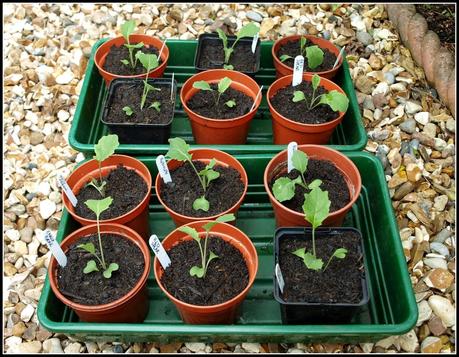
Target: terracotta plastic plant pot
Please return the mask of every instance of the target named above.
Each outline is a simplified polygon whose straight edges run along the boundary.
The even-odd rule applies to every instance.
[[[322,50],[326,49],[333,53],[337,57],[339,54],[340,50],[331,42],[322,38],[310,35],[290,35],[277,40],[272,47],[272,54],[274,66],[276,70],[276,77],[280,78],[287,75],[293,74],[293,68],[288,66],[280,61],[277,54],[281,46],[289,42],[294,41],[298,41],[302,37],[306,38],[315,45],[319,46]],[[333,79],[336,74],[341,66],[343,61],[343,57],[341,57],[338,63],[335,68],[327,71],[317,72],[304,72],[307,73],[317,74],[320,76],[329,79]]]
[[[232,167],[238,171],[244,185],[244,190],[242,195],[236,203],[227,210],[216,215],[205,217],[196,217],[186,216],[178,213],[169,208],[161,198],[161,191],[160,184],[164,184],[162,179],[159,174],[156,176],[155,185],[156,192],[158,199],[163,207],[164,207],[173,220],[177,227],[199,220],[213,220],[222,215],[232,213],[236,215],[243,201],[247,191],[248,185],[248,178],[245,170],[241,163],[232,156],[222,151],[213,149],[194,149],[189,151],[192,155],[192,160],[199,160],[206,164],[208,164],[214,157],[216,161],[216,165],[221,165],[227,167]],[[170,160],[167,164],[170,171],[175,169],[184,163],[176,160]]]
[[[181,103],[190,120],[193,134],[196,144],[244,144],[246,143],[250,122],[253,118],[261,102],[262,95],[257,96],[260,88],[254,79],[242,73],[235,71],[220,69],[215,69],[198,73],[187,80],[183,85],[180,94]],[[192,111],[187,105],[187,102],[200,90],[192,87],[194,82],[203,80],[211,84],[217,83],[224,77],[229,77],[232,81],[231,87],[249,96],[255,101],[255,105],[251,111],[242,116],[230,119],[213,119],[202,116]]]
[[[112,46],[120,47],[126,43],[123,35],[109,40],[102,44],[97,50],[94,58],[96,67],[98,68],[99,72],[104,79],[107,87],[114,78],[145,78],[146,73],[135,75],[120,75],[107,72],[103,67],[107,56]],[[132,44],[143,42],[145,46],[153,47],[160,51],[163,45],[162,41],[155,37],[138,34],[132,34],[129,38]],[[167,65],[167,63],[169,56],[169,50],[166,44],[161,54],[161,64],[149,73],[149,77],[154,78],[158,78],[162,77]]]
[[[128,169],[134,169],[143,179],[147,186],[147,192],[145,196],[139,204],[135,208],[121,216],[106,220],[101,220],[101,222],[123,224],[133,229],[140,234],[143,239],[148,240],[149,234],[148,206],[149,202],[152,184],[152,177],[147,167],[141,162],[133,157],[122,155],[112,155],[101,163],[102,171],[102,176],[106,175],[111,171],[115,169],[118,165],[122,164]],[[77,167],[67,179],[67,183],[75,195],[93,178],[99,178],[99,168],[97,160],[93,159]],[[65,194],[62,192],[62,199],[65,207],[69,212],[73,218],[83,225],[88,225],[95,224],[96,220],[84,218],[76,214],[75,209]]]
[[[300,145],[297,149],[306,153],[310,159],[327,160],[332,162],[345,178],[350,195],[350,200],[345,206],[338,210],[330,213],[321,226],[341,226],[346,215],[358,198],[361,190],[361,179],[359,171],[353,162],[344,155],[337,151],[324,146],[314,145]],[[269,184],[274,177],[287,172],[287,150],[284,150],[271,159],[264,172],[264,186],[274,210],[277,227],[311,226],[304,218],[304,214],[290,209],[285,206],[276,199],[271,191]]]
[[[337,118],[331,121],[321,124],[306,124],[300,123],[285,117],[276,111],[273,107],[270,99],[281,89],[291,85],[292,81],[293,75],[289,75],[278,79],[268,88],[267,95],[268,106],[272,117],[273,141],[275,145],[285,145],[292,141],[302,144],[327,144],[335,128],[340,124],[344,117],[345,112],[340,112]],[[337,85],[331,81],[325,78],[321,78],[319,86],[324,87],[327,92],[334,90],[346,95],[344,91]],[[310,82],[314,74],[309,74],[305,73],[302,80]],[[289,106],[289,103],[284,104]]]
[[[148,292],[146,286],[147,281],[150,271],[150,254],[148,246],[139,234],[127,227],[122,225],[110,223],[100,223],[101,234],[105,233],[121,235],[138,246],[141,249],[144,260],[144,270],[139,280],[129,293],[119,299],[109,303],[100,305],[85,305],[73,302],[65,297],[59,290],[57,283],[57,260],[52,256],[48,267],[49,281],[52,289],[57,298],[76,312],[81,321],[88,322],[113,323],[139,323],[144,321],[149,309]],[[97,234],[97,224],[80,228],[69,235],[64,239],[60,245],[65,254],[69,247],[83,237],[92,234]],[[123,262],[119,262],[120,268]]]
[[[237,228],[232,225],[225,223],[219,223],[212,228],[212,232],[231,244],[241,252],[247,265],[249,276],[249,282],[246,288],[235,297],[223,303],[209,306],[201,306],[189,304],[181,301],[170,294],[161,283],[161,278],[164,271],[156,257],[154,260],[154,270],[156,281],[160,288],[175,305],[181,317],[185,323],[196,324],[231,324],[235,322],[239,312],[240,307],[248,292],[253,284],[258,268],[258,257],[255,247],[247,235]],[[162,243],[166,251],[182,241],[193,239],[185,233],[176,229],[165,238]],[[205,231],[202,226],[210,221],[206,220],[202,221],[196,221],[187,225],[194,228],[203,236]]]

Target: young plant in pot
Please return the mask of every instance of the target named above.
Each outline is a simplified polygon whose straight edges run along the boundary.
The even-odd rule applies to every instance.
[[[132,157],[123,155],[115,155],[114,153],[119,144],[117,135],[111,134],[101,138],[94,148],[95,152],[94,158],[83,163],[74,170],[66,181],[77,200],[75,207],[71,202],[63,190],[62,199],[65,207],[76,221],[83,225],[95,224],[96,215],[83,203],[89,199],[102,199],[108,196],[113,197],[113,203],[101,216],[101,220],[106,223],[116,223],[125,225],[135,230],[146,240],[149,236],[148,209],[152,180],[149,170],[142,162]]]
[[[260,69],[260,42],[257,35],[259,32],[259,27],[253,23],[248,23],[239,30],[235,36],[227,36],[222,29],[217,29],[217,34],[213,33],[209,33],[201,34],[198,39],[198,45],[195,57],[195,67],[197,71],[221,68],[238,71],[252,76]]]
[[[153,54],[148,54],[138,51],[135,57],[147,71],[144,79],[115,79],[110,83],[101,121],[108,126],[110,132],[117,134],[121,142],[127,144],[165,144],[169,137],[174,113],[177,82],[165,79],[149,79],[149,74],[158,64],[158,57]]]
[[[211,149],[200,149],[190,150],[190,146],[181,138],[169,139],[170,147],[166,155],[169,160],[167,164],[172,182],[165,183],[163,178],[158,173],[155,183],[156,192],[160,202],[171,216],[177,226],[198,220],[208,219],[212,220],[222,214],[236,213],[241,205],[247,191],[248,183],[247,175],[241,163],[230,155],[222,151]]]
[[[302,82],[294,86],[292,85],[293,75],[283,77],[275,81],[268,89],[267,96],[268,106],[272,116],[273,140],[275,145],[286,144],[292,140],[300,144],[327,144],[334,130],[343,119],[349,105],[349,100],[343,90],[336,84],[315,74],[314,75],[304,74]]]
[[[333,79],[342,64],[343,59],[339,49],[331,42],[322,38],[309,35],[293,35],[284,37],[276,41],[272,48],[272,52],[273,60],[276,71],[276,77],[280,78],[287,75],[293,74],[294,58],[299,55],[303,56],[305,59],[303,71],[309,73],[313,72],[324,78]]]
[[[51,288],[59,300],[74,310],[81,320],[87,322],[113,323],[118,322],[140,323],[145,319],[149,308],[148,295],[146,284],[150,269],[150,255],[148,247],[143,238],[133,230],[123,225],[99,222],[100,215],[108,209],[113,201],[109,196],[99,200],[88,200],[83,203],[96,215],[96,223],[79,229],[68,236],[61,242],[61,248],[67,259],[65,266],[58,265],[56,259],[52,258],[48,269]]]
[[[319,186],[328,192],[331,200],[331,212],[325,220],[323,225],[330,226],[341,226],[346,215],[358,198],[361,190],[361,179],[359,171],[353,162],[338,151],[320,145],[301,145],[294,151],[291,157],[292,170],[288,172],[288,159],[287,150],[276,155],[268,164],[264,173],[264,185],[273,206],[277,227],[288,227],[309,225],[303,216],[304,195],[309,193],[314,187]]]
[[[164,270],[157,259],[154,260],[154,269],[156,281],[161,289],[174,304],[184,322],[194,324],[230,324],[235,323],[241,305],[253,283],[258,269],[258,259],[256,250],[250,239],[240,230],[232,225],[225,223],[235,219],[234,214],[226,214],[214,220],[196,221],[178,228],[168,235],[162,242],[163,246],[170,258],[171,264]]]
[[[276,232],[274,240],[275,258],[274,291],[275,299],[280,303],[282,322],[286,324],[338,324],[349,323],[362,305],[368,304],[369,296],[366,280],[363,244],[361,233],[355,228],[333,228],[317,230],[329,213],[330,203],[327,191],[323,191],[319,186],[321,182],[315,181],[311,184],[312,190],[304,195],[303,213],[305,219],[313,228],[279,228]]]
[[[242,144],[246,143],[250,122],[254,116],[261,102],[261,89],[253,79],[246,75],[235,71],[225,70],[210,70],[196,74],[188,79],[182,87],[180,97],[183,107],[190,120],[194,139],[197,144]]]
[[[153,54],[158,57],[158,65],[149,72],[149,76],[155,78],[161,78],[166,68],[169,55],[169,51],[166,45],[160,40],[154,37],[145,35],[133,34],[135,27],[135,20],[128,20],[120,27],[121,36],[109,40],[103,43],[97,50],[94,58],[96,67],[108,86],[111,81],[116,78],[140,78],[145,76],[145,69],[138,60],[137,53],[141,51],[145,54]]]

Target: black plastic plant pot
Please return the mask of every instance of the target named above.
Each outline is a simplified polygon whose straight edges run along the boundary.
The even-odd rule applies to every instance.
[[[166,144],[169,138],[175,110],[175,105],[177,90],[177,82],[174,80],[173,84],[170,79],[162,78],[149,78],[147,82],[157,88],[165,88],[170,95],[171,85],[173,85],[171,109],[169,109],[167,118],[165,123],[158,124],[152,123],[133,123],[125,122],[121,123],[110,122],[106,120],[109,113],[109,109],[113,104],[114,96],[117,90],[122,90],[123,86],[129,85],[136,86],[143,86],[143,79],[136,78],[132,79],[121,78],[112,80],[109,86],[107,95],[102,113],[101,122],[106,125],[111,133],[118,135],[120,143],[125,144]],[[142,96],[131,98],[131,103],[135,101],[140,101]]]
[[[216,33],[204,33],[199,36],[194,65],[197,72],[213,69],[222,69],[224,64],[224,60],[222,40],[218,36]],[[242,70],[236,67],[233,69],[250,76],[254,76],[260,69],[261,43],[258,38],[254,56],[253,70]],[[222,46],[221,55],[221,61],[216,61],[211,64],[209,59],[207,66],[204,62],[204,56],[210,49],[214,49],[218,46]],[[237,43],[231,57],[238,56],[238,49],[247,48],[252,54],[251,49],[253,38],[251,37],[243,37]],[[237,36],[227,36],[228,42],[228,47],[231,47]]]
[[[279,287],[275,271],[276,264],[279,264],[280,241],[290,238],[300,239],[305,241],[311,241],[312,237],[312,228],[288,227],[283,227],[276,230],[274,240],[275,261],[274,264],[274,296],[276,300],[280,305],[282,324],[347,324],[351,323],[354,316],[359,313],[363,306],[367,305],[369,301],[369,295],[367,283],[367,269],[365,265],[365,261],[362,236],[360,231],[354,228],[347,227],[329,228],[320,228],[315,231],[316,246],[321,239],[328,240],[333,249],[340,248],[340,246],[335,246],[333,242],[333,237],[349,231],[354,231],[359,235],[360,241],[357,254],[361,257],[361,300],[357,303],[310,303],[302,301],[295,302],[285,301]],[[304,286],[309,286],[311,282],[303,281]],[[335,264],[341,261],[335,258]],[[346,279],[346,276],[341,276],[340,279]]]

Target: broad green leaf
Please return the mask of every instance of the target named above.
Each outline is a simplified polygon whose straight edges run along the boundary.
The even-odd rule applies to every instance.
[[[99,270],[95,261],[93,260],[89,260],[91,261],[88,261],[83,271],[84,274],[88,274],[95,271],[99,271]]]
[[[301,248],[291,253],[303,259],[306,253],[305,250],[305,248]]]
[[[226,77],[225,77],[219,81],[218,86],[218,92],[222,94],[229,88],[232,82],[230,78]]]
[[[292,100],[294,102],[298,102],[302,100],[305,100],[305,96],[303,92],[301,91],[295,91],[294,94],[294,96]]]
[[[118,264],[114,263],[111,263],[108,267],[103,273],[103,276],[107,279],[111,278],[112,274],[112,272],[117,271],[119,268]]]
[[[111,204],[113,200],[110,196],[100,200],[88,200],[84,202],[88,208],[92,210],[96,215],[98,220],[101,213],[108,209]]]
[[[316,271],[321,269],[324,263],[323,263],[322,259],[317,258],[312,254],[308,252],[308,253],[305,254],[303,260],[304,263],[308,269],[316,270]]]
[[[206,165],[205,169],[211,169],[215,166],[216,162],[215,158],[214,158],[209,162],[210,163]]]
[[[196,88],[201,90],[212,91],[212,90],[208,82],[204,81],[197,81],[193,83],[193,88]]]
[[[235,220],[235,218],[234,214],[230,213],[232,214],[226,214],[219,217],[214,221],[206,223],[203,227],[208,234],[212,228],[218,223],[223,223],[233,221]]]
[[[308,185],[308,187],[311,191],[312,190],[315,188],[319,188],[322,183],[323,182],[319,179],[317,179],[313,181]]]
[[[132,49],[141,48],[145,45],[144,44],[143,42],[140,42],[136,44],[125,44],[125,47]]]
[[[292,156],[292,163],[294,168],[303,174],[306,172],[308,164],[308,158],[307,154],[300,150],[295,150]]]
[[[77,246],[77,247],[82,249],[92,254],[95,254],[95,247],[93,243],[84,243],[86,244],[81,244]]]
[[[168,157],[175,160],[182,161],[191,160],[192,156],[189,152],[190,148],[190,146],[182,139],[178,137],[176,138],[172,138],[168,140],[170,144],[170,146],[169,150],[166,155]]]
[[[208,200],[203,196],[201,197],[196,199],[193,203],[193,209],[196,210],[202,210],[206,212],[209,210],[210,205]]]
[[[305,219],[311,224],[314,229],[321,225],[324,219],[328,216],[330,207],[330,202],[327,191],[323,191],[318,187],[317,187],[304,195],[305,199],[304,203],[302,207],[305,215]]]
[[[124,59],[122,59],[121,62],[125,65],[129,65],[130,64],[128,60]]]
[[[347,254],[348,250],[344,248],[339,248],[333,253],[333,257],[335,257],[339,259],[341,259],[345,258],[346,254]]]
[[[283,62],[287,60],[288,59],[293,59],[293,57],[286,54],[283,55],[279,57],[279,58],[281,62]]]
[[[128,106],[123,107],[122,109],[125,113],[126,115],[130,116],[134,113],[132,109]]]
[[[189,272],[191,276],[195,276],[199,278],[202,278],[204,275],[204,268],[196,266],[193,266],[189,271]]]
[[[306,48],[306,56],[308,61],[308,65],[310,69],[314,69],[320,65],[323,61],[324,56],[324,52],[316,45],[312,46],[310,46]]]
[[[200,243],[200,238],[198,232],[194,228],[184,225],[186,226],[179,227],[178,230],[185,233],[189,235],[195,240],[199,243]]]
[[[256,35],[259,31],[259,27],[253,23],[251,22],[244,26],[238,31],[237,35],[237,39],[239,39],[243,37],[252,37]]]
[[[280,202],[289,200],[294,197],[295,193],[295,184],[301,182],[301,178],[299,175],[294,181],[287,177],[278,178],[275,182],[273,186],[273,193],[276,199]]]
[[[141,63],[143,66],[148,72],[155,68],[159,65],[158,58],[155,54],[146,54],[140,51],[138,51],[135,56]]]
[[[131,20],[127,21],[121,25],[120,30],[122,35],[125,39],[128,43],[130,34],[132,34],[134,30],[136,25],[135,20]]]
[[[236,104],[237,103],[233,100],[230,100],[224,103],[224,104],[230,108],[234,107]]]
[[[314,74],[311,81],[313,89],[316,90],[318,87],[320,83],[320,77],[316,74]]]
[[[219,28],[217,29],[216,30],[220,39],[222,40],[224,48],[225,48],[229,47],[227,45],[227,37],[225,33],[220,29]]]
[[[224,63],[223,68],[229,70],[233,70],[234,68],[234,66],[230,64],[225,64]]]
[[[334,90],[331,91],[325,94],[321,95],[320,104],[326,104],[330,106],[330,107],[333,111],[346,112],[349,104],[349,101],[346,95]]]
[[[101,137],[97,144],[95,145],[94,149],[95,153],[95,157],[94,158],[100,162],[104,161],[106,159],[114,153],[116,149],[119,145],[118,136],[115,134],[110,134],[112,135],[108,135]]]
[[[220,175],[220,173],[214,170],[210,169],[208,171],[207,169],[205,175],[207,179],[208,184],[209,183],[213,180],[217,179]]]
[[[149,108],[153,108],[158,112],[160,112],[161,103],[157,101],[153,102],[149,107]]]

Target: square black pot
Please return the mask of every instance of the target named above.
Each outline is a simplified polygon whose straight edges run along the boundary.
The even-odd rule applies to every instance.
[[[222,42],[217,33],[204,33],[199,36],[198,40],[198,44],[196,52],[195,59],[194,63],[196,71],[199,72],[211,69],[223,69],[223,63],[219,65],[217,63],[215,66],[206,68],[201,66],[200,65],[203,47],[204,44],[218,44]],[[246,74],[250,76],[254,76],[258,72],[260,68],[260,60],[261,42],[258,38],[257,45],[255,51],[255,63],[253,71],[240,71],[236,68],[233,70]],[[243,44],[247,45],[251,47],[253,39],[252,37],[243,37],[238,41],[238,45]],[[227,36],[228,42],[228,46],[230,47],[236,39],[236,36]],[[233,57],[236,53],[236,49],[232,55]]]
[[[275,233],[274,242],[275,261],[274,262],[274,294],[275,300],[280,304],[282,324],[346,324],[350,322],[355,314],[359,312],[362,307],[369,303],[369,295],[367,283],[367,269],[365,265],[366,258],[363,257],[364,266],[365,268],[361,278],[362,294],[362,298],[360,302],[355,304],[343,303],[317,303],[295,302],[286,302],[282,298],[275,272],[275,267],[278,262],[279,256],[279,240],[291,235],[299,235],[303,234],[305,240],[311,240],[312,228],[296,227],[283,227],[277,229]],[[340,232],[347,231],[354,231],[361,236],[359,250],[364,256],[363,242],[361,232],[355,228],[347,227],[338,227],[336,228],[320,228],[315,230],[315,239],[324,239]]]
[[[110,123],[105,121],[110,106],[112,102],[113,95],[118,86],[128,83],[140,83],[144,80],[140,78],[127,79],[123,78],[118,78],[113,80],[112,80],[109,86],[107,95],[102,113],[101,122],[106,125],[111,133],[118,135],[120,143],[125,144],[167,144],[169,138],[175,110],[173,111],[169,121],[164,124]],[[148,83],[153,85],[170,88],[171,80],[164,78],[149,78]],[[177,90],[177,83],[174,79],[173,88],[173,104],[175,109],[175,105]]]

